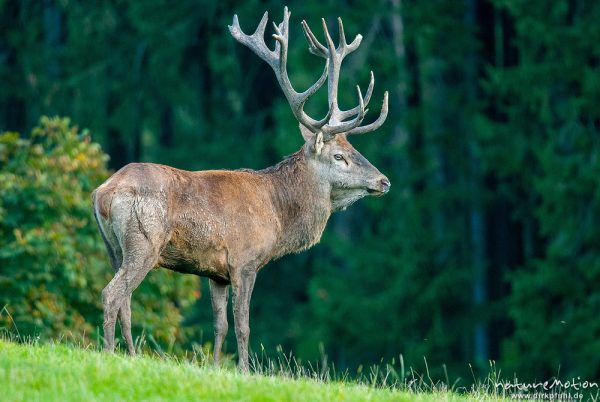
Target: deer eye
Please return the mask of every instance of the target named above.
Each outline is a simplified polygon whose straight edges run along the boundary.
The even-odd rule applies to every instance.
[[[335,154],[334,157],[334,159],[338,161],[343,160],[343,158],[342,154]]]

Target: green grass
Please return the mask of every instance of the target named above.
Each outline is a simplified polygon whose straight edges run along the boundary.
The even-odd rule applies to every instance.
[[[443,391],[416,392],[411,390],[389,389],[339,381],[325,382],[307,378],[291,378],[279,375],[242,374],[234,370],[217,367],[211,364],[198,364],[187,362],[179,362],[174,359],[146,356],[130,357],[119,354],[108,354],[61,344],[19,344],[0,339],[0,401],[157,401],[166,400],[187,401],[325,401],[453,401],[493,399],[489,396],[472,394],[465,396]]]

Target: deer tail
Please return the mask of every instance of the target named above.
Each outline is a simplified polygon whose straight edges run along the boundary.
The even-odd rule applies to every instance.
[[[92,194],[93,211],[96,222],[99,228],[100,233],[103,240],[109,256],[111,263],[115,272],[119,270],[118,262],[116,256],[116,251],[113,246],[108,240],[107,234],[104,226],[102,220],[102,216],[108,217],[109,211],[108,212],[109,206],[106,205],[106,197],[98,197],[97,190],[95,190]]]

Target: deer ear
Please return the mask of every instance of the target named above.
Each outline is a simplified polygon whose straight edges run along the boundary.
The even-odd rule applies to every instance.
[[[321,152],[324,144],[323,137],[323,133],[320,131],[319,131],[316,136],[314,146],[316,155],[320,155]]]
[[[304,140],[308,142],[314,138],[314,133],[300,123],[299,126],[302,136],[304,139]]]
[[[300,131],[305,141],[311,145],[313,150],[314,150],[316,155],[320,154],[324,145],[323,134],[320,130],[317,134],[316,134],[311,131],[303,125],[299,124]]]

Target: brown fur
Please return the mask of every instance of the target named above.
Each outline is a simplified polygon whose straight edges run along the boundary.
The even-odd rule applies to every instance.
[[[152,268],[159,266],[179,272],[210,277],[216,330],[215,359],[219,357],[226,321],[227,287],[233,285],[235,303],[236,331],[241,368],[247,368],[248,305],[256,273],[272,259],[307,249],[319,241],[331,213],[366,195],[369,188],[381,195],[387,190],[384,177],[341,136],[337,136],[317,154],[310,138],[301,150],[274,166],[258,171],[243,169],[235,171],[216,170],[192,172],[152,163],[132,163],[118,171],[93,193],[96,217],[116,274],[103,293],[105,309],[105,339],[107,350],[114,346],[114,321],[118,312],[123,328],[130,328],[130,294]],[[130,330],[124,332],[130,353],[134,352]],[[333,155],[342,152],[345,156],[345,162],[334,161]]]
[[[159,194],[166,194],[163,207],[168,211],[163,228],[166,232],[165,241],[160,247],[162,251],[157,264],[177,271],[193,273],[229,281],[228,263],[249,263],[246,258],[233,255],[226,259],[224,250],[243,252],[251,248],[262,252],[252,260],[262,266],[271,259],[290,253],[302,251],[318,242],[331,212],[331,205],[326,196],[327,189],[323,188],[320,193],[314,194],[319,187],[316,179],[306,172],[303,149],[277,165],[260,171],[242,170],[189,172],[162,165],[146,163],[128,165],[116,173],[104,184],[95,191],[95,205],[102,219],[111,222],[110,208],[115,197],[127,197],[150,199]],[[142,221],[138,228],[145,228]],[[258,240],[264,241],[257,247]]]

